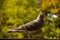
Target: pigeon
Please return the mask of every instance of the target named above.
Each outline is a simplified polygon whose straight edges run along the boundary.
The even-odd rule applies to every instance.
[[[39,13],[38,17],[34,20],[22,25],[16,28],[9,29],[8,32],[9,33],[13,32],[17,32],[28,33],[34,33],[38,30],[36,29],[42,28],[42,27],[44,20],[44,13],[42,12],[40,13]]]

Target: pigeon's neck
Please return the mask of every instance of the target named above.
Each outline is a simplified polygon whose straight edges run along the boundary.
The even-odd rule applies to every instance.
[[[44,19],[44,14],[42,13],[40,13],[36,19],[38,21],[43,21]]]
[[[45,20],[43,19],[38,18],[35,20],[39,22]]]

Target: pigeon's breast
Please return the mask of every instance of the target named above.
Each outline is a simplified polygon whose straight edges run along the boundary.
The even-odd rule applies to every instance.
[[[31,23],[31,24],[26,26],[25,28],[30,31],[37,30],[35,29],[39,28],[40,24],[38,22],[35,22]]]

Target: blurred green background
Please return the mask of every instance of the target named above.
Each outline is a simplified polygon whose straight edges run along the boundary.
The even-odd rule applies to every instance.
[[[47,12],[51,11],[50,12],[57,15],[59,17],[57,19],[49,20],[48,21],[48,16],[45,16],[44,20],[44,24],[42,28],[41,27],[42,32],[38,33],[43,35],[42,36],[46,39],[48,38],[49,39],[53,39],[60,38],[60,28],[59,30],[60,24],[60,17],[59,19],[60,15],[59,11],[60,9],[60,0],[0,0],[0,38],[28,38],[27,34],[23,33],[17,33],[19,32],[13,33],[7,33],[8,29],[17,27],[21,25],[31,21],[35,19],[36,19],[36,18],[41,11],[41,10],[45,10]],[[40,34],[39,36],[36,36],[32,34],[31,37],[32,38],[40,38]],[[38,31],[40,31],[39,29]]]

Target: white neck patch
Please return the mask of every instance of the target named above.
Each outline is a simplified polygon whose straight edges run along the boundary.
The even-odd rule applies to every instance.
[[[38,22],[38,20],[33,20],[36,22]]]

